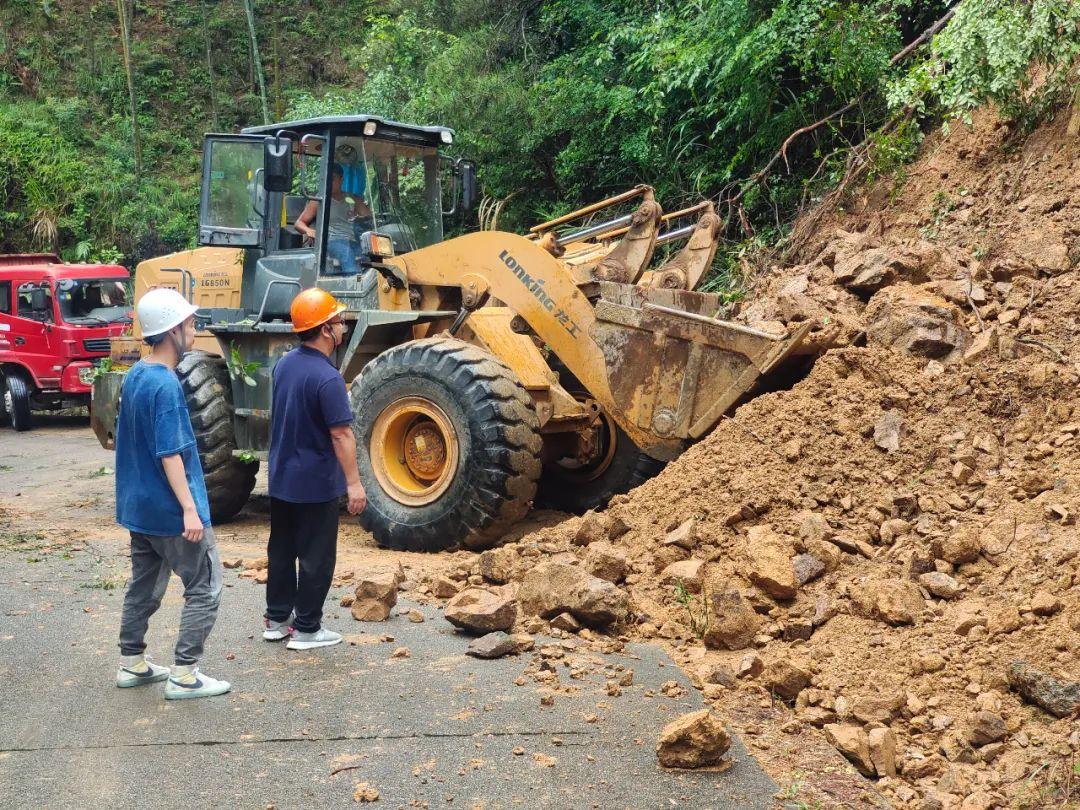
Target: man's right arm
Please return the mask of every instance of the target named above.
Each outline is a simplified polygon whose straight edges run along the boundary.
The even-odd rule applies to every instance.
[[[294,226],[298,232],[307,237],[313,239],[315,236],[315,232],[311,225],[317,215],[318,205],[317,201],[312,200],[308,202],[300,216],[295,221]]]

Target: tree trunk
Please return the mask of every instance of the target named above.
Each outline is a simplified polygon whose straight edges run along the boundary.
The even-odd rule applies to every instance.
[[[141,147],[138,126],[134,71],[131,54],[131,15],[129,16],[128,4],[123,0],[116,0],[117,8],[121,31],[122,48],[129,94],[129,103],[132,133],[132,139],[134,163],[134,171],[137,183],[141,177]]]
[[[244,5],[247,18],[252,57],[252,61],[257,78],[264,124],[270,123],[265,79],[259,53],[256,33],[253,0],[244,0]]]
[[[219,123],[214,80],[214,72],[212,60],[211,31],[209,24],[207,24],[205,30],[206,57],[208,74],[209,90],[209,97],[212,121],[212,128],[215,132],[219,131]]]

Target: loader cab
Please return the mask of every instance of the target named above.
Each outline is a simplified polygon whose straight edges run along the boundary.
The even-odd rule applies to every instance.
[[[350,245],[361,268],[384,257],[442,242],[446,216],[471,207],[476,174],[472,164],[447,158],[440,151],[453,143],[453,131],[447,128],[407,125],[371,116],[343,116],[294,121],[249,128],[236,135],[207,135],[204,144],[199,244],[247,248],[243,303],[248,310],[281,311],[280,302],[300,289],[324,281],[328,289],[350,288],[349,272],[337,257],[342,251],[330,249],[331,238],[341,241],[343,228],[340,218],[331,229],[330,201],[335,164],[343,174],[341,189],[347,202],[363,201],[371,216],[350,218]],[[314,239],[303,235],[296,225],[305,210],[314,211]]]

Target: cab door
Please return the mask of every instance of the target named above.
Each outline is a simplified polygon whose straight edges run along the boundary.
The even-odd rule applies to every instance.
[[[42,388],[59,384],[61,361],[53,345],[54,335],[54,299],[51,284],[46,280],[16,280],[15,285],[15,312],[10,321],[11,329],[6,335],[10,345],[13,358],[30,370]]]
[[[266,191],[263,183],[265,138],[261,136],[231,135],[207,135],[204,140],[203,163],[198,244],[206,246],[239,247],[258,247],[263,244],[266,215]]]

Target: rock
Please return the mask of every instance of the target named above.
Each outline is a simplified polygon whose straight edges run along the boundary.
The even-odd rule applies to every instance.
[[[855,292],[864,293],[872,293],[893,282],[902,274],[906,275],[911,269],[911,265],[886,248],[872,248],[867,250],[850,253],[842,258],[838,258],[833,268],[834,282]]]
[[[523,579],[517,596],[525,614],[548,618],[563,612],[569,612],[584,624],[598,627],[625,620],[629,614],[629,597],[609,581],[598,578],[577,567],[555,562],[546,562],[539,565],[528,572]]]
[[[729,585],[720,587],[709,593],[707,597],[709,621],[702,640],[706,647],[714,649],[723,648],[734,650],[743,649],[751,645],[761,626],[762,620],[738,589]]]
[[[1056,597],[1045,591],[1037,591],[1032,598],[1031,603],[1031,611],[1037,615],[1042,616],[1048,616],[1053,615],[1061,610],[1063,606],[1060,600]]]
[[[987,627],[989,621],[974,609],[966,606],[961,606],[961,608],[952,614],[951,619],[953,630],[957,635],[966,636],[977,626]]]
[[[386,621],[397,601],[397,579],[393,573],[378,573],[361,577],[357,582],[354,592],[354,599],[350,609],[353,618],[360,621]]]
[[[993,612],[987,623],[988,634],[993,636],[1015,632],[1023,627],[1023,621],[1018,610],[1013,605],[1007,605]]]
[[[357,803],[372,803],[378,801],[380,797],[380,793],[378,789],[366,782],[358,782],[354,789],[354,801]]]
[[[816,557],[824,564],[826,573],[834,571],[839,567],[842,560],[842,550],[831,541],[825,540],[806,539],[802,541],[807,553]]]
[[[999,741],[1007,735],[1008,731],[1004,719],[996,712],[983,710],[973,714],[969,721],[967,733],[967,741],[974,747],[979,747]]]
[[[939,740],[938,746],[947,761],[971,764],[976,761],[975,753],[962,733],[957,730],[952,730],[945,733]]]
[[[975,337],[970,346],[965,352],[963,358],[964,362],[968,364],[976,364],[988,357],[992,352],[996,351],[999,343],[999,333],[997,327],[992,327],[981,332]]]
[[[496,631],[484,635],[472,640],[468,646],[466,654],[480,659],[493,659],[517,652],[518,647],[513,637],[502,631]]]
[[[593,575],[613,583],[619,583],[625,578],[628,568],[627,554],[607,543],[597,543],[589,546],[585,559],[585,568]]]
[[[675,529],[667,534],[662,542],[668,545],[675,545],[691,551],[697,546],[699,539],[696,519],[692,518],[682,523]]]
[[[894,626],[916,623],[925,605],[921,592],[916,584],[907,580],[890,579],[867,582],[852,587],[851,592],[853,606],[859,614],[869,618],[875,618]]]
[[[799,583],[796,577],[792,561],[792,552],[790,546],[783,538],[764,526],[757,526],[749,529],[747,541],[747,561],[745,572],[747,578],[763,591],[776,599],[789,600],[797,596]]]
[[[1007,678],[1009,686],[1020,694],[1025,700],[1038,706],[1054,716],[1061,718],[1067,717],[1080,710],[1080,682],[1064,680],[1028,666],[1025,660],[1016,660],[1011,663],[1007,671]]]
[[[583,517],[572,542],[579,546],[587,546],[594,542],[608,540],[608,519],[606,515],[602,515],[590,510]]]
[[[704,561],[696,559],[691,559],[683,561],[675,562],[667,566],[660,575],[660,580],[663,585],[671,587],[681,584],[690,592],[697,593],[701,591],[703,579]]]
[[[900,538],[910,533],[912,529],[910,523],[906,520],[896,518],[892,518],[884,521],[879,528],[880,543],[883,545],[892,545]]]
[[[799,693],[810,684],[811,676],[807,662],[783,658],[772,663],[767,667],[764,678],[765,685],[769,690],[788,702],[792,702],[797,698]]]
[[[834,534],[833,530],[823,515],[811,512],[806,512],[802,514],[799,526],[799,537],[808,542],[830,541]]]
[[[355,600],[355,595],[350,593],[342,595],[339,601],[339,605],[343,607],[351,607],[351,606]]]
[[[796,578],[800,584],[804,585],[822,576],[826,571],[826,564],[818,557],[810,553],[798,554],[792,559],[792,563]]]
[[[432,593],[437,598],[444,599],[448,599],[456,595],[461,589],[461,584],[445,576],[438,576],[432,584]]]
[[[226,569],[235,569],[239,568],[243,565],[244,561],[242,558],[222,558],[222,567]]]
[[[844,724],[828,724],[823,727],[826,739],[855,766],[858,771],[865,776],[871,777],[876,774],[875,767],[870,755],[868,734],[860,727]]]
[[[487,581],[498,584],[504,584],[510,581],[513,577],[519,562],[519,557],[512,547],[504,546],[484,551],[479,555],[478,562],[480,573]]]
[[[511,597],[480,588],[470,588],[459,593],[447,603],[444,613],[445,618],[457,627],[473,633],[486,634],[502,630],[509,630],[513,625],[517,616],[517,603]]]
[[[524,632],[511,634],[512,641],[514,641],[516,653],[522,653],[533,649],[535,645],[535,639],[531,634]]]
[[[868,744],[870,759],[878,776],[885,777],[893,777],[897,776],[896,765],[896,758],[897,740],[896,735],[891,728],[874,727],[868,733]]]
[[[579,631],[581,627],[580,623],[576,620],[572,614],[565,612],[559,614],[550,620],[551,627],[566,632],[573,633]]]
[[[268,579],[268,569],[264,568],[262,569],[255,569],[242,571],[239,575],[240,578],[246,578],[251,580],[256,584],[266,584]]]
[[[899,449],[901,439],[904,429],[904,422],[902,414],[896,410],[890,410],[884,412],[875,423],[873,437],[876,446],[891,453]]]
[[[903,696],[899,694],[878,694],[858,698],[852,704],[852,715],[861,722],[865,724],[874,723],[889,724],[899,713],[905,701]]]
[[[244,570],[264,570],[268,568],[268,558],[264,556],[265,557],[245,559],[241,562]]]
[[[660,735],[656,750],[660,765],[664,767],[690,769],[718,765],[730,748],[731,738],[715,715],[708,708],[680,717],[665,726]]]
[[[728,664],[714,662],[714,663],[702,665],[697,671],[697,675],[703,683],[707,684],[724,686],[729,688],[735,685],[736,681],[736,673]]]
[[[615,541],[630,531],[629,525],[620,517],[616,515],[609,515],[607,525],[608,540]]]
[[[918,357],[933,359],[952,359],[969,342],[969,334],[963,325],[960,310],[942,298],[907,285],[897,285],[880,291],[871,298],[864,311],[868,345],[886,347]]]
[[[410,658],[411,656],[411,651],[406,647],[400,647],[395,649],[392,653],[390,657],[395,659]]]
[[[919,576],[918,581],[931,595],[944,599],[954,599],[960,594],[961,590],[959,583],[952,577],[946,574],[938,572],[930,572]]]
[[[982,542],[978,529],[973,526],[962,526],[944,537],[935,538],[932,549],[936,558],[941,559],[953,564],[960,564],[972,562],[978,558],[982,548]]]
[[[751,678],[756,677],[764,671],[764,663],[760,656],[754,652],[746,654],[740,661],[736,671],[736,678]]]
[[[410,623],[422,623],[425,621],[425,617],[423,613],[417,609],[413,609],[408,612],[407,616]]]

